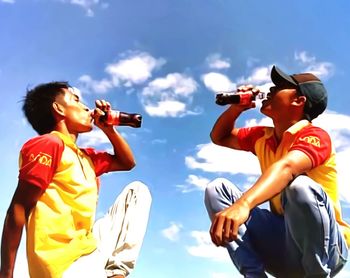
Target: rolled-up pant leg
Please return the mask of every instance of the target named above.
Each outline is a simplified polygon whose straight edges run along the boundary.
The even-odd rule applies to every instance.
[[[327,195],[320,186],[311,179],[306,176],[299,176],[283,191],[282,200],[286,225],[287,249],[288,254],[287,265],[291,277],[330,277],[335,275],[344,266],[347,256],[347,249],[345,241],[336,221],[332,204]]]
[[[106,264],[105,268],[107,276],[119,274],[126,276],[130,273],[134,266],[142,244],[147,225],[151,203],[151,196],[147,187],[141,182],[135,181],[126,186],[104,217],[96,221],[93,229],[94,235],[98,242],[98,249],[105,258]]]

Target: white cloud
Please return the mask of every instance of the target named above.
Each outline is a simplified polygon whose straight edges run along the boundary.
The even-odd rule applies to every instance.
[[[209,179],[191,174],[187,177],[185,185],[177,185],[177,189],[178,187],[180,189],[182,193],[186,193],[198,190],[204,191],[207,185],[210,181]]]
[[[10,4],[14,4],[15,2],[15,0],[1,0],[0,2]]]
[[[181,224],[172,222],[170,226],[169,227],[162,230],[161,232],[163,236],[171,241],[177,241],[179,239],[179,235],[180,231],[181,230],[183,226]]]
[[[186,248],[189,254],[196,257],[200,257],[222,262],[228,263],[231,262],[230,258],[226,249],[222,247],[216,247],[211,241],[210,236],[208,231],[193,231],[192,230],[191,235],[195,240],[197,245],[191,246],[187,246]]]
[[[108,143],[110,143],[110,142],[106,135],[99,129],[95,129],[90,132],[81,134],[79,137],[79,146],[84,147],[92,147]]]
[[[211,55],[206,58],[206,61],[210,69],[223,69],[230,68],[231,64],[230,65],[230,60],[227,58],[223,58],[222,59],[221,54],[217,53]]]
[[[105,79],[99,80],[94,80],[88,75],[82,75],[78,80],[81,85],[82,83],[84,87],[88,89],[88,91],[92,91],[98,93],[105,93],[112,88],[113,88],[113,82],[110,80],[103,78]]]
[[[166,61],[162,58],[157,59],[145,52],[128,51],[119,55],[119,59],[116,63],[111,63],[106,66],[105,71],[108,75],[107,77],[97,81],[87,74],[81,76],[79,79],[80,86],[87,91],[99,93],[105,93],[111,89],[122,86],[126,87],[130,87],[134,85],[139,85],[151,78],[153,72],[161,67]]]
[[[200,169],[206,172],[216,172],[236,174],[240,173],[248,175],[260,175],[260,169],[258,161],[254,155],[248,152],[239,151],[223,147],[218,146],[211,143],[207,144],[203,144],[196,147],[197,151],[195,156],[185,156],[185,162],[186,166],[191,169]]]
[[[332,63],[328,62],[317,62],[316,57],[312,56],[310,56],[307,52],[303,51],[301,52],[296,52],[294,57],[296,61],[299,61],[302,65],[306,67],[304,70],[306,72],[310,72],[314,74],[320,78],[326,78],[332,76],[334,73],[334,66]]]
[[[211,72],[206,74],[202,75],[202,79],[204,83],[205,86],[210,90],[214,92],[225,91],[231,91],[236,89],[236,84],[231,81],[226,75],[220,73],[212,72]]]
[[[244,85],[249,84],[256,86],[257,85],[263,85],[267,83],[269,83],[271,84],[270,72],[271,72],[272,65],[267,66],[254,68],[250,76],[245,78],[243,77],[238,78],[237,82],[235,83]]]
[[[94,14],[93,8],[99,5],[100,4],[100,0],[61,0],[61,2],[66,3],[67,3],[79,6],[85,10],[86,14],[86,15],[91,17],[95,15]],[[103,5],[102,5],[103,7],[105,6]]]
[[[126,57],[115,63],[109,64],[106,68],[106,72],[111,75],[114,85],[118,86],[120,82],[123,83],[124,86],[129,87],[134,84],[140,84],[144,82],[152,76],[152,71],[162,66],[165,62],[163,58],[157,59],[147,53],[143,52],[129,52],[123,55]]]
[[[194,114],[197,112],[189,111],[189,107],[192,103],[193,95],[197,89],[197,84],[193,78],[179,73],[171,73],[165,77],[156,79],[150,82],[147,87],[144,88],[141,93],[141,101],[146,111],[150,116],[167,117],[179,117],[190,114]]]

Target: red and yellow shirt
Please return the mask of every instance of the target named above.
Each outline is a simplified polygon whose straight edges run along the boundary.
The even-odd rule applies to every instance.
[[[255,127],[241,128],[238,133],[238,141],[242,150],[249,151],[256,155],[259,161],[262,174],[275,162],[279,160],[290,151],[295,150],[301,151],[309,157],[313,166],[311,170],[306,173],[311,179],[320,184],[333,203],[336,219],[342,229],[348,245],[350,247],[350,225],[345,222],[342,218],[338,189],[335,153],[331,140],[327,132],[320,128],[314,126],[306,120],[302,120],[291,127],[284,133],[280,143],[278,144],[274,135],[274,128],[258,126]],[[279,194],[270,200],[271,209],[279,214],[283,214],[280,195]]]
[[[61,277],[64,271],[77,259],[83,255],[88,254],[96,249],[96,243],[91,231],[93,226],[98,195],[97,177],[108,171],[113,157],[105,152],[97,152],[92,149],[79,149],[71,138],[58,132],[53,132],[32,139],[25,143],[20,152],[20,161],[19,180],[25,180],[33,186],[37,186],[45,191],[31,212],[26,223],[27,239],[27,253],[30,277],[47,278]]]

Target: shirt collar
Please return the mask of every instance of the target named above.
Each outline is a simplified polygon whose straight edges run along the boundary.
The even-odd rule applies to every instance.
[[[52,131],[51,134],[53,134],[59,137],[64,143],[66,145],[75,151],[78,151],[79,149],[71,137],[64,134],[60,132],[56,131]]]

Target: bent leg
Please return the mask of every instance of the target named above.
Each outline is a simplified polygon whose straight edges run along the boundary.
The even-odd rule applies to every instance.
[[[336,222],[332,204],[327,195],[323,190],[321,186],[306,176],[299,176],[285,189],[282,195],[282,199],[285,212],[285,217],[287,237],[287,245],[289,257],[287,262],[289,270],[294,270],[296,275],[305,275],[305,277],[329,277],[334,275],[341,269],[344,264],[344,260],[347,256],[347,250],[344,239]]]
[[[95,236],[98,241],[98,248],[104,255],[106,259],[106,270],[107,276],[119,274],[127,276],[134,267],[137,257],[139,253],[147,226],[151,201],[151,195],[147,187],[141,182],[135,181],[126,186],[104,217],[96,221],[93,231]]]
[[[253,248],[249,234],[246,225],[240,225],[238,233],[238,240],[228,243],[226,247],[233,262],[238,270],[246,277],[266,277],[264,270],[264,266],[260,258]],[[211,220],[212,220],[216,213],[228,207],[238,200],[242,194],[240,190],[228,180],[222,178],[218,178],[208,184],[205,193],[205,205]]]

